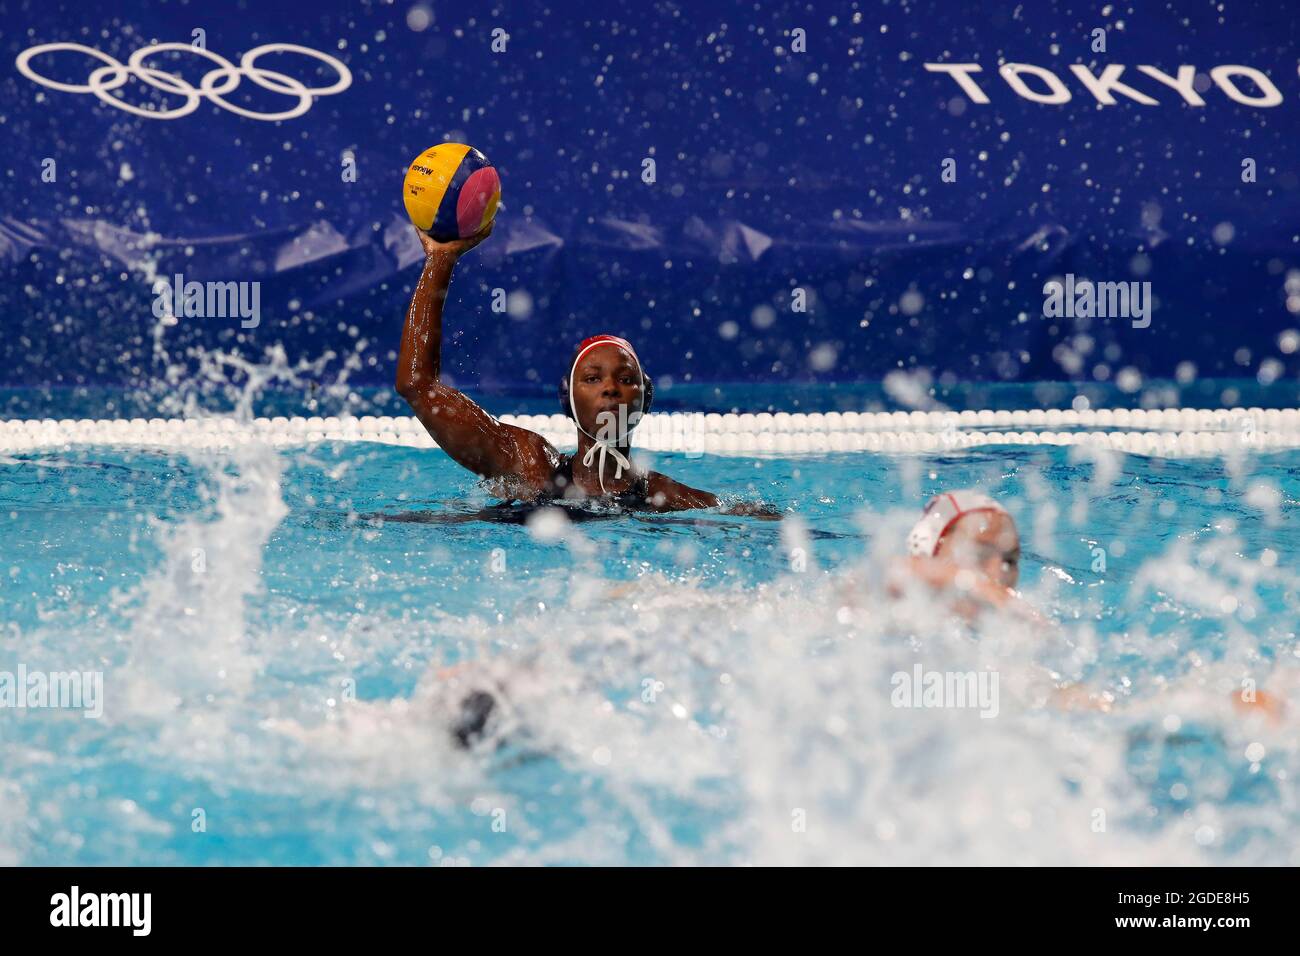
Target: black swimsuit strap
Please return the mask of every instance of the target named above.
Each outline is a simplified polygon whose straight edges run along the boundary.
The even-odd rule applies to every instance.
[[[648,474],[644,472],[636,472],[632,485],[626,490],[605,496],[617,502],[642,506],[649,496],[648,487]],[[565,489],[574,484],[573,471],[573,461],[576,455],[563,454],[552,476],[552,497],[563,497]]]

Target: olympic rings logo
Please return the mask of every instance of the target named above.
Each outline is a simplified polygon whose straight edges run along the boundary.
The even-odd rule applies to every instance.
[[[30,80],[52,89],[72,93],[92,93],[103,102],[130,113],[152,119],[178,119],[194,112],[205,98],[233,113],[247,118],[271,122],[296,118],[306,113],[313,103],[313,97],[336,94],[350,87],[353,78],[346,65],[328,54],[296,44],[274,43],[259,46],[244,53],[238,67],[222,56],[202,48],[179,42],[159,43],[137,50],[125,65],[110,55],[81,44],[60,42],[34,46],[18,54],[16,68]],[[336,82],[326,87],[309,87],[285,74],[254,66],[257,58],[267,53],[296,52],[326,63],[339,74]],[[91,71],[84,85],[54,81],[35,72],[29,64],[35,56],[62,51],[81,52],[106,64]],[[282,112],[258,113],[229,102],[224,97],[239,86],[242,76],[265,90],[299,98],[295,106]],[[202,79],[198,88],[173,73],[143,65],[146,58],[169,50],[196,54],[216,64]],[[132,76],[165,93],[185,97],[186,103],[171,110],[148,110],[108,95],[124,85]]]

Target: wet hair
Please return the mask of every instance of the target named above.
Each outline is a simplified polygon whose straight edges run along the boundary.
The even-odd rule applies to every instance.
[[[459,712],[452,725],[451,731],[454,742],[462,749],[468,749],[485,736],[485,728],[490,717],[496,708],[496,698],[487,691],[475,690],[462,699],[459,706]]]

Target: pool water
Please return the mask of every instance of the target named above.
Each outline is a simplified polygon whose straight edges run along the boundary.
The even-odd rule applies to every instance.
[[[1063,447],[990,447],[944,455],[813,455],[784,458],[641,455],[654,468],[732,499],[764,499],[787,513],[781,523],[705,512],[664,516],[538,512],[525,523],[484,518],[487,492],[438,450],[329,442],[295,450],[245,447],[221,454],[95,447],[0,456],[0,670],[102,672],[103,717],[88,720],[78,709],[0,709],[0,864],[176,864],[827,863],[1300,863],[1297,747],[1300,453],[1170,461]],[[888,596],[880,582],[927,495],[976,485],[1008,502],[1024,536],[1023,589],[1046,623],[995,614],[966,626],[932,599]],[[997,673],[998,712],[894,706],[892,678],[919,665],[929,671]],[[462,679],[505,685],[504,717],[490,740],[467,752],[453,746],[448,728],[463,685],[434,671],[460,662]],[[1110,711],[1062,706],[1061,681],[1115,695]],[[1288,708],[1271,718],[1233,704],[1245,679]]]

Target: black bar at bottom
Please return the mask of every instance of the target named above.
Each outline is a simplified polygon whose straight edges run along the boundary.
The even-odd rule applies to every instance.
[[[479,932],[497,943],[515,933],[535,945],[542,926],[572,937],[625,941],[653,928],[653,937],[675,928],[712,928],[739,937],[779,930],[819,937],[839,930],[860,933],[894,926],[924,927],[926,943],[971,939],[991,931],[1033,930],[1051,939],[1121,941],[1126,936],[1148,941],[1198,934],[1225,943],[1276,934],[1291,925],[1293,872],[1285,869],[721,869],[626,870],[430,868],[430,869],[9,869],[0,871],[0,918],[9,939],[79,933],[79,940],[152,938],[171,942],[244,942],[280,939],[303,945],[374,944],[391,932]],[[612,938],[604,934],[621,926],[632,936]]]

